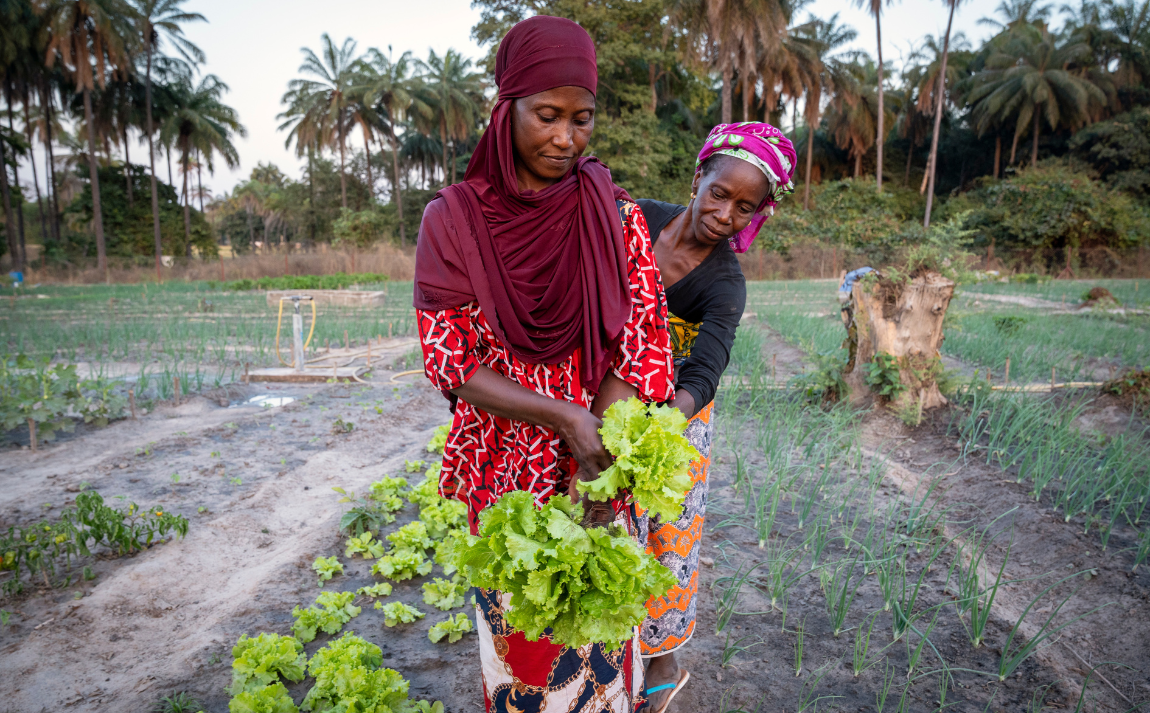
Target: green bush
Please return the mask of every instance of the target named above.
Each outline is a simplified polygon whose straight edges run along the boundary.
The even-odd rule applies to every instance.
[[[51,364],[49,357],[33,359],[23,355],[0,358],[0,430],[9,431],[35,423],[37,443],[51,441],[60,431],[71,432],[77,419],[100,426],[124,415],[126,400],[116,389],[116,382],[102,379],[79,380],[75,365]]]
[[[1048,162],[1001,180],[980,178],[976,189],[952,199],[946,204],[946,213],[953,216],[964,213],[963,227],[972,232],[973,246],[984,249],[993,243],[998,251],[1016,259],[1053,266],[1064,261],[1065,249],[1096,248],[1123,250],[1145,243],[1150,236],[1150,213],[1127,194],[1110,188],[1061,162]]]
[[[1083,129],[1073,136],[1069,144],[1073,156],[1089,164],[1110,187],[1143,198],[1150,198],[1150,107],[1139,107],[1130,112],[1119,115],[1109,120],[1095,123]]]
[[[269,277],[259,278],[255,280],[245,279],[221,283],[214,281],[209,281],[208,285],[210,289],[220,289],[230,291],[268,290],[287,290],[342,289],[355,285],[387,282],[390,278],[387,274],[377,273],[361,273],[349,274],[341,272],[329,275],[312,275]]]

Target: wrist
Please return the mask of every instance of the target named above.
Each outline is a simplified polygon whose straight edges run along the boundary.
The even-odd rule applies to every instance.
[[[574,428],[576,414],[574,405],[562,399],[554,399],[547,415],[545,426],[566,441]]]

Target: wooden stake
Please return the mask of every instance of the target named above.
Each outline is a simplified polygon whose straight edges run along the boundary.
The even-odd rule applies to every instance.
[[[1005,366],[1004,385],[1009,385],[1010,367],[1010,358],[1009,355],[1006,359]]]
[[[174,376],[173,378],[174,394],[174,398],[175,404],[177,407],[180,403],[180,380],[178,376]]]
[[[388,338],[392,338],[393,327],[393,323],[389,322],[388,331]]]
[[[131,417],[133,420],[137,420],[137,407],[134,392],[134,388],[129,388],[128,395]]]
[[[30,434],[30,442],[31,450],[35,453],[38,449],[36,424],[33,419],[28,419],[28,422]]]
[[[1051,392],[1055,391],[1055,367],[1052,366],[1051,371]]]
[[[247,384],[250,383],[249,370],[250,366],[250,362],[244,362],[244,370],[243,383]]]
[[[772,355],[771,369],[772,383],[776,383],[776,373],[777,353]]]
[[[350,349],[350,343],[349,339],[348,332],[346,329],[344,333],[345,341],[345,349]]]

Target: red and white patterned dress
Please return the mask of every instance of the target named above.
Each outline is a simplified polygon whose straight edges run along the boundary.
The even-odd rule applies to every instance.
[[[527,642],[520,633],[511,632],[503,620],[499,592],[485,593],[477,609],[487,711],[632,711],[641,700],[642,668],[635,638],[615,652],[605,653],[600,645],[588,645],[577,650],[555,646],[546,635],[537,642]],[[564,494],[577,465],[566,444],[553,432],[540,426],[495,416],[459,399],[445,447],[440,480],[440,494],[466,502],[472,533],[477,533],[478,514],[508,491],[530,491],[540,506],[555,494]],[[594,396],[581,386],[578,373],[579,351],[559,364],[531,364],[520,361],[497,338],[476,301],[441,311],[416,310],[427,376],[438,390],[454,389],[466,383],[481,364],[536,393],[589,407]],[[614,374],[639,390],[641,399],[649,402],[673,399],[673,369],[664,292],[653,254],[645,218],[633,203],[619,203],[627,254],[632,308],[613,365]]]

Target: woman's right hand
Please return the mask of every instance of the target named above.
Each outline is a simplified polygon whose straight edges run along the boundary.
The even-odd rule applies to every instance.
[[[612,456],[607,451],[598,430],[603,422],[588,410],[577,405],[568,403],[556,432],[568,446],[579,468],[573,479],[592,480],[598,478],[600,473],[611,466],[613,462]]]

